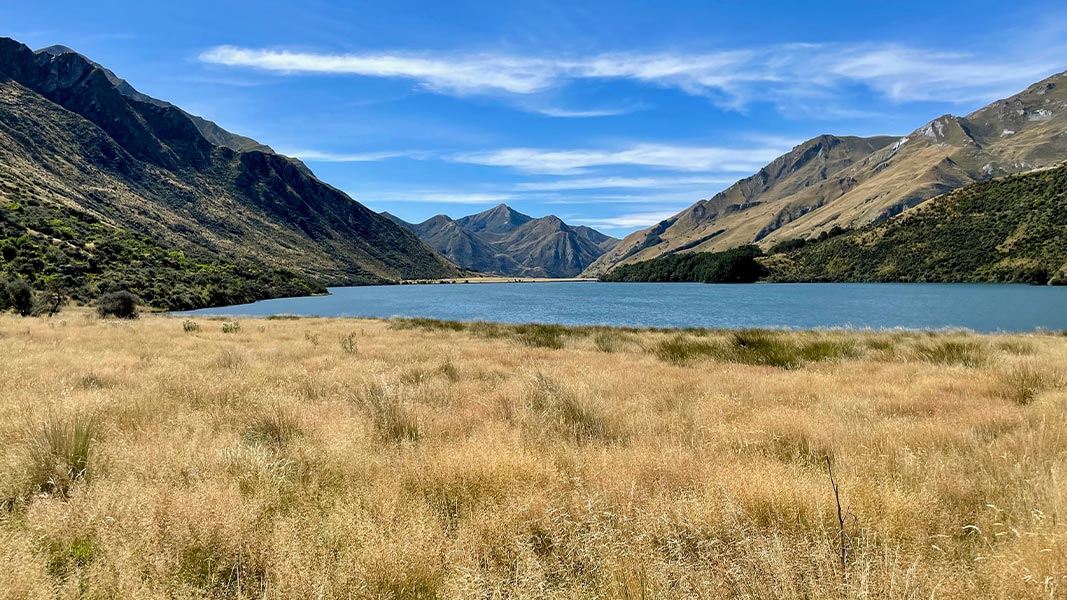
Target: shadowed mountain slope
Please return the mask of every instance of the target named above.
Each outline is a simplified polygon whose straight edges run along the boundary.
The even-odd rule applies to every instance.
[[[430,278],[457,275],[456,268],[407,231],[317,179],[303,164],[163,102],[144,96],[106,69],[67,48],[52,47],[36,52],[13,40],[0,38],[0,212],[4,225],[5,260],[0,263],[0,274],[25,277],[37,283],[59,284],[79,297],[91,297],[109,288],[128,287],[157,306],[182,308],[322,290],[322,286],[381,282],[403,278]],[[102,254],[98,246],[103,239],[134,240],[145,246],[140,265],[128,265],[129,247]],[[249,274],[258,272],[275,274],[258,282]],[[227,273],[220,279],[205,279],[204,272]],[[271,286],[276,278],[291,282],[291,286]]]

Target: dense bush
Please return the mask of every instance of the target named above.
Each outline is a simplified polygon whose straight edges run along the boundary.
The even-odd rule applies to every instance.
[[[325,292],[322,285],[287,271],[264,266],[247,259],[223,260],[207,254],[165,246],[156,239],[131,231],[104,224],[91,215],[72,208],[48,204],[38,199],[27,198],[0,208],[0,279],[23,280],[35,289],[52,289],[79,302],[88,303],[109,291],[128,290],[148,305],[171,310],[182,310],[210,306],[244,303],[280,296],[298,296]]]
[[[764,254],[757,246],[749,245],[720,252],[680,253],[619,267],[601,277],[601,281],[624,282],[692,282],[715,283],[753,283],[765,274],[765,269],[756,259]]]
[[[98,312],[101,317],[114,317],[124,319],[134,319],[138,317],[138,300],[136,296],[127,291],[118,291],[101,296],[97,302],[97,308]]]
[[[32,287],[25,281],[20,279],[3,284],[3,291],[0,295],[0,309],[6,310],[11,308],[21,316],[29,316],[33,314],[34,310],[34,297]]]

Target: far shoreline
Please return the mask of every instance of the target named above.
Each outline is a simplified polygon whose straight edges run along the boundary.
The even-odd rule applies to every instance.
[[[398,285],[424,285],[457,284],[461,285],[468,284],[505,283],[524,283],[599,282],[599,279],[577,277],[573,278],[525,277],[497,277],[482,277],[431,279],[423,279],[401,280]]]

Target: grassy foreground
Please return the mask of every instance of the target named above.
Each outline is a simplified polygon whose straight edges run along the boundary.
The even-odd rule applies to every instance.
[[[1047,598],[1067,595],[1067,337],[1057,335],[996,336],[892,333],[662,332],[333,319],[197,321],[151,316],[127,324],[72,313],[60,319],[0,319],[0,598],[683,598]],[[842,532],[827,468],[828,456],[841,493]]]

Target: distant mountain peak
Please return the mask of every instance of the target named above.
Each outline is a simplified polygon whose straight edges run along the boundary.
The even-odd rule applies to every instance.
[[[454,220],[444,215],[437,215],[417,224],[407,226],[423,241],[461,267],[483,272],[511,276],[558,277],[571,277],[577,275],[597,258],[616,244],[617,240],[587,227],[571,227],[554,215],[536,218],[523,214],[503,203],[479,213]],[[404,223],[391,215],[382,214],[386,217]]]
[[[66,46],[60,45],[52,45],[47,47],[36,50],[34,54],[45,54],[54,56],[58,56],[64,54],[80,54],[74,50]]]

